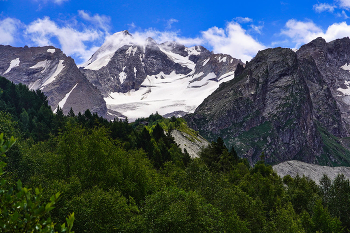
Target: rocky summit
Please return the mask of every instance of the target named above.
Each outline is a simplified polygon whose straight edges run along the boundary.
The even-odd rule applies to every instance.
[[[237,69],[235,78],[229,82],[224,83],[199,106],[194,113],[185,117],[191,127],[199,131],[202,135],[211,140],[222,137],[227,145],[235,147],[239,155],[246,157],[252,163],[258,162],[263,152],[266,161],[272,164],[295,159],[310,163],[316,163],[324,165],[350,165],[350,154],[347,140],[350,116],[348,99],[350,94],[348,90],[348,81],[350,84],[349,61],[346,54],[350,55],[349,38],[326,43],[323,39],[319,38],[303,46],[296,53],[290,49],[277,48],[261,51],[244,67]]]

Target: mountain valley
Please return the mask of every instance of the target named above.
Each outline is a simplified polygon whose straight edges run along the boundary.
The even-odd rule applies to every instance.
[[[73,59],[64,55],[62,51],[51,46],[32,48],[17,48],[9,46],[0,46],[0,75],[15,83],[23,83],[33,90],[41,90],[47,97],[52,110],[57,111],[58,105],[66,115],[71,108],[76,112],[83,112],[88,109],[107,119],[127,119],[132,122],[141,117],[146,117],[156,112],[166,117],[184,117],[188,124],[208,140],[213,142],[220,136],[229,148],[233,146],[241,157],[246,157],[252,165],[257,162],[263,152],[267,162],[273,164],[294,159],[325,165],[350,165],[349,137],[350,133],[350,91],[350,38],[344,38],[327,43],[324,39],[318,38],[302,47],[296,52],[289,49],[277,48],[260,51],[253,59],[245,64],[240,60],[225,54],[215,54],[200,46],[187,47],[175,42],[166,42],[159,44],[151,38],[141,40],[125,31],[112,34],[87,62],[77,67]]]

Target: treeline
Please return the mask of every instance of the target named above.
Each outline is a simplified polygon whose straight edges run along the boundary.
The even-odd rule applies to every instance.
[[[263,159],[252,168],[245,159],[239,158],[233,147],[228,149],[220,138],[201,151],[200,158],[191,159],[186,151],[181,151],[170,134],[171,130],[190,131],[183,120],[178,118],[164,119],[158,113],[130,124],[127,120],[108,121],[88,111],[76,114],[72,110],[66,117],[59,108],[56,114],[46,111],[53,121],[47,124],[31,108],[39,109],[48,107],[46,99],[40,92],[23,93],[17,96],[33,95],[37,103],[33,105],[23,105],[20,99],[16,100],[17,104],[9,104],[10,98],[2,98],[8,87],[16,93],[16,89],[24,91],[16,85],[5,84],[0,97],[6,107],[0,113],[0,132],[4,132],[8,138],[12,135],[17,138],[17,143],[7,152],[5,173],[1,175],[7,179],[7,185],[15,184],[20,179],[25,187],[40,187],[38,194],[43,202],[50,202],[50,198],[60,192],[60,199],[54,200],[55,208],[45,215],[53,221],[62,223],[74,212],[75,219],[73,228],[74,232],[346,232],[350,230],[350,221],[347,216],[350,211],[350,183],[341,175],[333,182],[324,176],[319,187],[310,179],[303,177],[292,178],[288,176],[281,179]],[[23,127],[21,119],[22,109],[27,112],[29,121],[45,124],[43,128],[45,137],[38,136],[36,127]]]

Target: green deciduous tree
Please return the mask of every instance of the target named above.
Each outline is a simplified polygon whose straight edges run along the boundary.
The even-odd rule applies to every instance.
[[[67,226],[64,224],[58,226],[53,222],[49,216],[49,213],[53,208],[59,197],[60,193],[57,193],[51,197],[49,203],[44,203],[41,198],[42,189],[35,188],[34,193],[32,190],[22,186],[22,182],[18,181],[15,187],[4,178],[3,179],[4,174],[3,169],[6,164],[0,160],[0,232],[42,232],[53,233],[57,231],[62,232],[72,232],[71,230],[73,226],[74,218],[74,212],[67,219]],[[12,137],[5,142],[3,132],[0,136],[0,155],[2,157],[15,142],[15,139]]]

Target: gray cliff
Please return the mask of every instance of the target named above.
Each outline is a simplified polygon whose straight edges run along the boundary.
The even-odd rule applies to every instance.
[[[229,82],[224,83],[197,108],[194,114],[190,114],[185,117],[189,125],[209,140],[214,140],[219,136],[223,138],[228,147],[234,146],[239,155],[247,158],[252,164],[259,160],[261,153],[265,153],[266,161],[272,164],[294,159],[310,163],[316,163],[324,165],[350,165],[350,154],[346,137],[349,131],[349,108],[347,100],[347,86],[350,76],[347,66],[348,62],[346,54],[350,54],[349,38],[345,38],[327,44],[324,40],[318,39],[304,46],[296,53],[289,49],[278,48],[261,51],[244,67],[238,65],[235,78]]]

